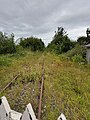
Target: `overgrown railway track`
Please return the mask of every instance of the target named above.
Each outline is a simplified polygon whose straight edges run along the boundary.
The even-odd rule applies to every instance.
[[[44,91],[44,84],[45,74],[45,70],[44,66],[45,68],[44,60],[45,59],[41,60],[41,56],[38,61],[42,60],[40,61],[42,61],[41,64],[41,68],[42,66],[41,71],[41,77],[39,81],[38,81],[40,85],[39,89],[39,93],[38,97],[39,95],[38,100],[38,112],[37,116],[38,120],[42,119],[41,118],[42,104],[43,92],[44,94],[43,89]],[[10,87],[12,86],[13,82],[17,82],[16,81],[20,76],[20,71],[19,73],[15,75],[12,79],[0,92],[0,94],[1,94]],[[39,67],[40,67],[40,66],[39,65]],[[25,71],[26,71],[26,70],[25,69]]]
[[[16,74],[14,78],[0,91],[0,94],[4,92],[7,88],[9,88],[14,81],[20,76],[20,73]]]
[[[41,118],[41,114],[42,106],[42,100],[44,87],[44,83],[45,73],[44,62],[43,60],[42,68],[42,72],[41,81],[40,94],[39,100],[38,113],[38,120],[42,119]]]

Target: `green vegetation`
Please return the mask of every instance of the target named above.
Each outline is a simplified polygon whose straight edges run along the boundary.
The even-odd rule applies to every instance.
[[[12,34],[9,36],[6,35],[1,32],[0,33],[0,54],[13,53],[17,52],[16,51],[14,40],[14,35]]]
[[[17,55],[17,53],[13,54],[3,55],[0,58],[0,62],[4,57],[4,62],[9,60],[9,66],[4,63],[3,67],[0,63],[0,91],[13,79],[16,74],[20,73],[20,75],[17,79],[17,80],[13,82],[11,86],[1,94],[0,93],[0,97],[4,95],[5,96],[6,96],[11,106],[11,108],[15,110],[20,112],[24,111],[24,110],[26,106],[29,102],[31,103],[34,109],[36,115],[37,115],[38,105],[39,85],[40,79],[41,81],[42,65],[43,60],[44,58],[45,66],[45,71],[44,92],[43,97],[42,116],[42,120],[55,120],[60,114],[62,112],[65,114],[67,119],[71,119],[76,120],[81,119],[85,119],[89,120],[90,118],[90,111],[89,113],[90,105],[90,101],[89,103],[90,97],[90,70],[90,66],[88,65],[81,65],[77,63],[74,64],[74,63],[60,56],[46,52],[45,53],[35,52],[31,52],[28,50],[24,50],[21,55],[20,51]]]
[[[75,62],[82,63],[82,62],[86,63],[86,47],[83,45],[81,45],[77,44],[74,48],[68,51],[68,52],[64,54],[64,56]]]
[[[83,36],[79,37],[77,40],[78,44],[83,45],[85,45],[87,42],[87,37]]]
[[[52,51],[58,54],[64,53],[71,49],[76,45],[74,44],[73,44],[72,40],[71,42],[67,35],[64,29],[65,28],[59,27],[58,28],[57,33],[56,31],[52,41],[51,42],[47,47],[48,51]],[[75,43],[76,42],[74,42],[74,43]]]
[[[15,45],[14,40],[14,35],[12,34],[11,33],[10,37],[5,34],[4,35],[1,31],[0,36],[0,91],[19,73],[20,75],[11,85],[7,90],[0,94],[0,98],[2,96],[6,96],[11,106],[11,108],[17,111],[22,112],[25,110],[26,105],[30,102],[32,105],[34,109],[36,115],[37,117],[38,109],[38,99],[40,92],[40,85],[42,70],[42,64],[44,59],[45,69],[45,73],[44,88],[42,106],[42,120],[53,120],[57,119],[61,112],[63,112],[68,120],[90,120],[90,65],[86,63],[86,49],[83,45],[87,42],[86,37],[80,37],[75,41],[71,41],[66,33],[62,27],[58,27],[58,29],[55,33],[53,39],[49,45],[45,48],[45,46],[41,39],[36,38],[32,37],[26,38],[22,38],[21,37],[19,45]]]
[[[20,44],[23,48],[28,48],[32,50],[30,51],[43,51],[45,47],[45,46],[41,39],[36,38],[32,37],[28,37],[30,38],[25,38],[24,41],[21,37]]]

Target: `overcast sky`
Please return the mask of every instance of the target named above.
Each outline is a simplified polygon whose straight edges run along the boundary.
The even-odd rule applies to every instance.
[[[9,34],[13,32],[15,34],[16,38],[23,37],[34,36],[42,38],[46,44],[51,41],[54,34],[54,31],[57,30],[57,27],[60,26],[64,27],[67,32],[68,32],[69,36],[71,39],[75,39],[79,36],[81,36],[86,35],[85,30],[86,32],[87,27],[90,27],[90,0],[0,0],[0,30]]]

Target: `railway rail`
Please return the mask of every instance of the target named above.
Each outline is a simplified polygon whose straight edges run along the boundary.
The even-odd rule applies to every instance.
[[[44,87],[45,73],[45,65],[44,60],[43,58],[42,67],[41,75],[40,86],[40,90],[39,88],[40,92],[39,90],[40,95],[39,93],[38,106],[38,113],[37,118],[39,119],[31,119],[31,116],[33,115],[31,115],[29,120],[41,120],[42,106],[43,92],[44,94],[43,90],[44,92]],[[15,80],[17,80],[18,77],[20,77],[20,73],[18,73],[8,84],[4,87],[0,93],[0,94],[4,92],[6,89],[10,87]],[[58,117],[58,119],[56,120],[66,120],[66,119],[63,113]],[[29,108],[32,109],[32,108],[33,107]],[[22,120],[21,117],[20,120]],[[29,114],[30,114],[30,113],[29,112]],[[34,113],[33,112],[33,114],[34,114]],[[23,120],[24,120],[24,119],[23,118]],[[26,120],[26,119],[25,118],[25,120]]]
[[[0,94],[4,92],[10,85],[11,87],[11,85],[20,75],[20,73],[16,75],[8,84],[4,87],[0,93]]]
[[[44,80],[45,76],[44,78],[45,75],[44,62],[43,60],[42,69],[42,76],[41,81],[40,94],[39,104],[38,109],[38,120],[42,119],[41,118],[41,114],[42,104],[42,99],[44,87]]]
[[[44,65],[44,61],[43,59],[42,67],[41,80],[40,91],[39,100],[38,104],[39,102],[38,109],[38,120],[42,119],[41,118],[42,104],[42,99],[44,87],[44,80],[45,72]],[[0,91],[0,95],[2,93],[11,86],[14,81],[17,80],[18,77],[20,77],[20,73],[16,74],[14,78]]]

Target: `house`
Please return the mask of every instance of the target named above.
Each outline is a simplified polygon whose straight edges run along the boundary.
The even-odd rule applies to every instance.
[[[86,60],[87,58],[88,63],[90,63],[90,44],[86,44],[88,45],[85,45],[87,49],[86,56]]]

